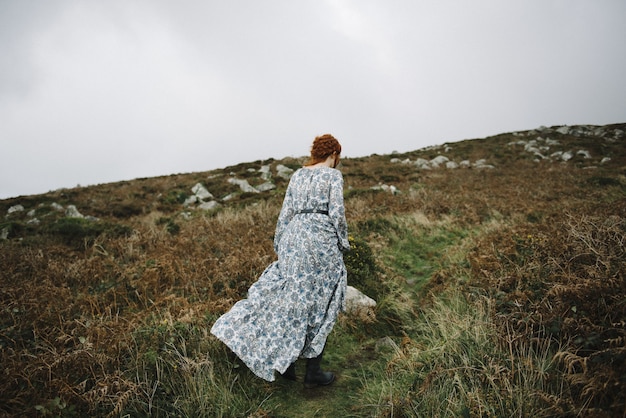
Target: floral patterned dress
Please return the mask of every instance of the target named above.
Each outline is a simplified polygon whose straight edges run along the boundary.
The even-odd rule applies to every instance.
[[[268,381],[275,380],[275,371],[282,373],[297,359],[317,357],[321,352],[341,310],[345,309],[344,298],[347,274],[341,252],[349,249],[343,194],[343,178],[339,170],[322,166],[314,168],[302,168],[293,173],[287,189],[275,231],[274,247],[279,259],[269,265],[256,282],[249,288],[247,298],[237,302],[230,311],[220,317],[210,331],[228,346],[256,375]]]

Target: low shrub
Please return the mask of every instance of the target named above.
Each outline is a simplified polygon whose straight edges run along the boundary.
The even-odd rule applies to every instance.
[[[106,233],[109,237],[114,238],[131,235],[132,229],[124,225],[81,218],[72,218],[64,217],[45,227],[44,231],[51,236],[58,237],[61,241],[70,246],[79,247],[83,245],[91,245],[96,237]]]
[[[382,293],[382,285],[379,277],[380,269],[377,264],[372,251],[367,242],[362,239],[350,235],[349,240],[352,249],[344,254],[344,262],[346,266],[348,277],[348,284],[355,287],[369,296],[375,299]]]

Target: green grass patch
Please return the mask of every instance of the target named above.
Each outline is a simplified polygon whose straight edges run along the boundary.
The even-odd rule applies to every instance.
[[[387,235],[388,243],[382,250],[382,258],[390,270],[404,278],[413,291],[418,292],[425,285],[435,272],[448,266],[453,260],[446,256],[449,249],[458,245],[469,235],[469,231],[451,224],[445,224],[437,225],[417,222],[410,215],[400,217],[394,217],[390,219],[381,219],[376,222],[370,221],[366,228]]]

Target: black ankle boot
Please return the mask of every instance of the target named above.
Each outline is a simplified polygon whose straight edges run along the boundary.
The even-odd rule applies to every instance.
[[[295,366],[295,362],[294,362],[287,368],[285,372],[280,374],[282,378],[293,381],[297,381]]]
[[[304,386],[307,388],[312,388],[316,386],[324,386],[329,385],[335,380],[335,376],[332,372],[328,372],[322,371],[320,366],[322,358],[323,353],[317,357],[313,358],[307,360],[306,371],[304,382]]]

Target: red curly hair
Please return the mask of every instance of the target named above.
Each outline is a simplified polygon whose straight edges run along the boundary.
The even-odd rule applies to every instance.
[[[309,160],[305,165],[308,166],[316,164],[324,161],[333,154],[340,155],[342,149],[340,144],[337,139],[330,134],[323,134],[325,135],[318,136],[314,139]]]

